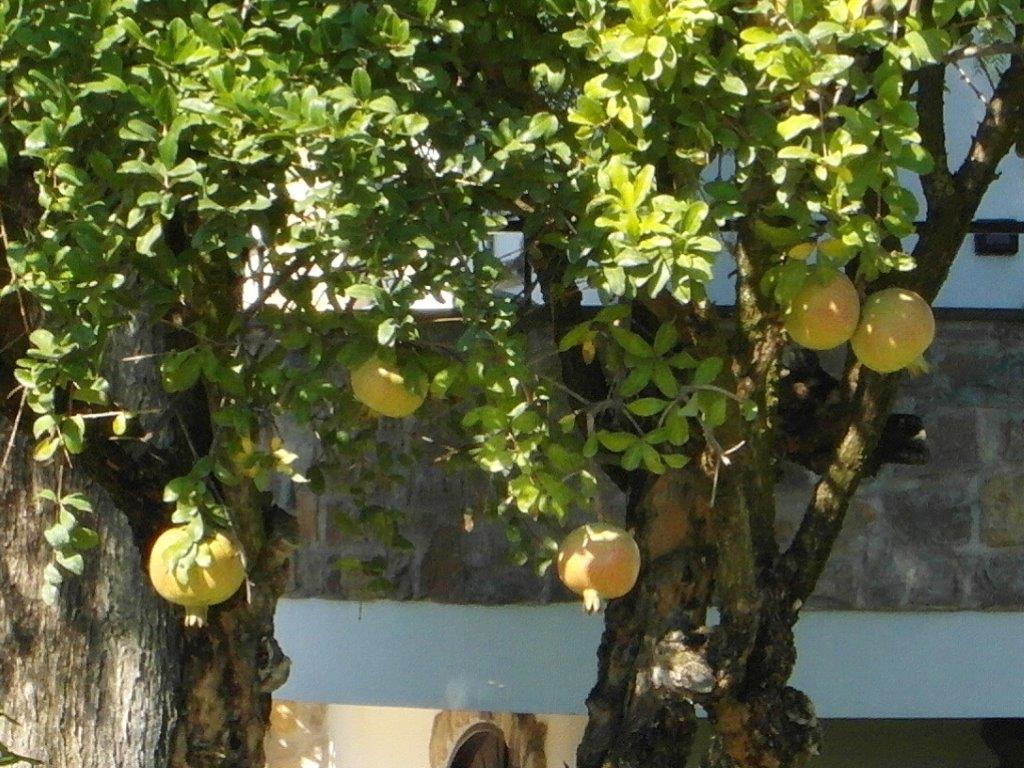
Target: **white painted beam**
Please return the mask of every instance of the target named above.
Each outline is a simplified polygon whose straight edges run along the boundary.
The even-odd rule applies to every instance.
[[[578,714],[595,679],[596,651],[602,627],[602,618],[587,616],[575,605],[482,607],[381,601],[363,604],[320,600],[284,600],[277,613],[277,636],[293,662],[290,680],[278,694],[285,698],[342,704]],[[812,697],[822,718],[963,718],[1024,717],[1024,613],[911,613],[809,612],[797,624],[798,662],[794,684]]]

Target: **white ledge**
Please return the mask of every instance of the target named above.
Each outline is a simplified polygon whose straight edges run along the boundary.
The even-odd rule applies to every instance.
[[[603,623],[601,617],[585,616],[577,605],[483,607],[382,601],[369,603],[317,600],[283,600],[277,612],[277,636],[292,661],[291,679],[277,695],[292,699],[340,704],[565,714],[581,714],[596,673],[596,652]],[[1024,667],[1024,613],[923,613],[809,612],[797,623],[798,662],[793,684],[810,695],[820,716],[830,718],[967,718],[1024,716],[1024,676],[1015,673]]]

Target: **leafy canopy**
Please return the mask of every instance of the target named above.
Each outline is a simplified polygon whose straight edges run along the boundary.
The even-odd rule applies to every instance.
[[[784,304],[816,270],[854,265],[862,281],[914,266],[892,240],[910,235],[918,210],[903,174],[925,172],[932,162],[920,145],[909,74],[984,35],[1003,40],[1023,17],[1019,2],[937,1],[923,15],[910,14],[906,2],[663,0],[395,0],[389,3],[268,0],[232,4],[179,0],[101,0],[42,3],[1,1],[0,68],[3,80],[2,167],[7,181],[29,174],[36,199],[5,200],[7,288],[36,313],[16,376],[32,418],[38,461],[70,462],[96,440],[141,438],[132,415],[111,395],[110,370],[133,362],[109,358],[112,336],[139,321],[166,329],[173,348],[160,355],[163,385],[171,394],[203,386],[215,428],[213,445],[187,476],[169,478],[164,497],[199,542],[209,522],[231,516],[217,488],[251,485],[266,491],[274,474],[293,475],[294,454],[284,444],[260,447],[260,431],[284,414],[316,432],[325,462],[347,461],[356,491],[366,478],[355,465],[400,475],[408,458],[377,441],[339,374],[377,353],[432,392],[426,414],[447,419],[458,438],[453,451],[503,480],[510,525],[536,516],[558,521],[595,492],[594,462],[655,473],[682,466],[736,409],[722,355],[689,344],[671,319],[646,334],[635,325],[635,305],[666,295],[682,306],[704,307],[715,261],[728,258],[736,226],[751,226],[764,245],[753,271],[757,290]],[[565,391],[546,350],[525,332],[538,313],[507,291],[507,269],[482,243],[514,218],[550,302],[571,301],[577,287],[596,292],[606,307],[563,333],[560,347],[597,361],[611,387],[606,401],[594,403]],[[58,522],[48,535],[62,568],[75,571],[95,536],[77,520],[89,501],[57,492],[39,499],[55,508]],[[441,333],[412,306],[426,295],[449,296],[460,318],[459,333]],[[398,536],[379,509],[360,522]],[[63,572],[52,566],[50,597]],[[760,418],[745,399],[744,415]]]

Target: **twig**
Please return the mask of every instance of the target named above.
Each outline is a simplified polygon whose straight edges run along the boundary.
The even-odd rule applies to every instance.
[[[2,460],[0,460],[0,472],[5,468],[16,440],[17,433],[27,397],[27,390],[22,386],[22,394],[9,439]]]
[[[1019,55],[1024,54],[1024,47],[1016,42],[998,42],[987,44],[972,44],[950,50],[942,60],[947,63],[952,63],[969,58],[981,58],[1002,55]]]

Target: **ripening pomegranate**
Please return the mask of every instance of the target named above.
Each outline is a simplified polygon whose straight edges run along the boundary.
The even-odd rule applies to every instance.
[[[601,521],[580,526],[569,534],[561,544],[557,557],[557,571],[560,579],[570,590],[583,596],[585,610],[592,613],[600,609],[602,600],[620,597],[628,593],[636,583],[640,565],[640,555],[638,546],[630,533],[616,526]]]
[[[245,578],[245,569],[236,542],[223,533],[219,532],[200,543],[201,551],[208,552],[211,562],[205,567],[196,563],[189,569],[187,583],[183,585],[178,582],[170,568],[166,555],[169,549],[182,545],[190,535],[184,527],[173,527],[164,531],[157,539],[150,553],[148,570],[151,582],[158,593],[168,601],[186,607],[185,626],[201,626],[205,624],[208,607],[226,601],[240,588]]]
[[[425,399],[425,393],[413,391],[407,387],[403,376],[392,368],[386,365],[375,355],[351,372],[351,385],[355,398],[376,413],[393,418],[403,418],[416,411]]]
[[[916,363],[933,341],[935,330],[934,318],[931,308],[925,300],[915,292],[899,288],[888,288],[870,295],[865,301],[859,326],[851,339],[851,346],[859,361],[868,368],[881,373],[888,373],[900,370]]]
[[[804,347],[815,350],[831,349],[848,341],[856,330],[860,311],[859,295],[853,284],[844,273],[837,271],[822,277],[816,272],[806,281],[787,309],[784,318],[784,326],[793,340]]]

